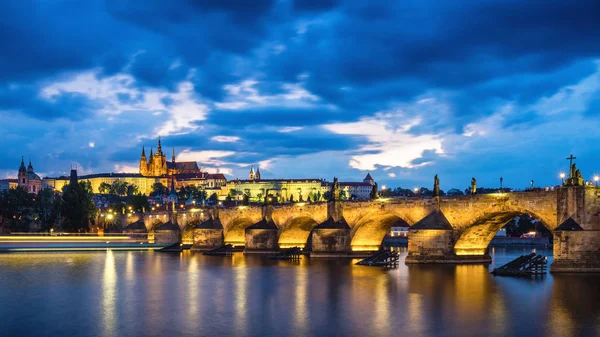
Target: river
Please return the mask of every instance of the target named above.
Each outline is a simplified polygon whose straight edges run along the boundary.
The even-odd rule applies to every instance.
[[[6,336],[337,336],[600,336],[600,275],[571,274],[551,275],[536,279],[525,279],[491,276],[486,265],[403,265],[406,248],[401,248],[401,266],[391,270],[353,265],[357,260],[328,260],[304,258],[299,262],[269,260],[260,256],[245,256],[239,253],[231,257],[205,256],[188,252],[176,254],[143,251],[79,253],[12,253],[0,255],[0,335]],[[528,248],[496,248],[492,250],[493,263],[488,268],[498,266],[532,250]],[[551,250],[538,250],[540,254],[551,255]]]

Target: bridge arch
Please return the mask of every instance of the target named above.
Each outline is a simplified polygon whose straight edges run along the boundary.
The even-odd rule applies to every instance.
[[[367,251],[378,250],[381,246],[384,238],[394,224],[402,224],[408,226],[407,222],[396,214],[384,212],[369,213],[358,220],[352,229],[351,249],[354,251]]]
[[[233,219],[225,226],[224,235],[224,240],[225,244],[231,244],[235,246],[245,246],[245,229],[258,221],[253,220],[249,217],[238,217]]]
[[[454,251],[456,255],[483,255],[487,254],[488,248],[492,240],[498,231],[506,225],[513,219],[519,216],[525,215],[529,215],[541,222],[547,229],[552,230],[553,226],[548,224],[539,216],[532,212],[516,210],[508,210],[490,213],[475,220],[473,224],[464,229],[459,235],[455,237]]]
[[[304,248],[308,241],[309,236],[313,228],[319,224],[311,216],[300,216],[289,220],[283,225],[280,231],[278,243],[280,248],[286,248],[297,247]]]

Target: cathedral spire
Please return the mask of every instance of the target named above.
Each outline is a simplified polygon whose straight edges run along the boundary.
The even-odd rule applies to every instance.
[[[29,160],[29,164],[27,168],[27,172],[33,173],[34,171],[31,161],[31,157]]]
[[[172,162],[175,163],[175,150],[176,149],[172,148]]]
[[[162,154],[162,152],[161,139],[159,135],[158,139],[158,143],[157,154]]]
[[[253,166],[251,166],[251,169],[249,174],[249,178],[250,180],[254,180],[255,178],[255,174]]]
[[[145,152],[145,146],[143,146],[141,157],[144,158],[146,157]]]
[[[19,172],[26,172],[26,168],[24,162],[24,158],[22,155],[22,158],[21,163],[19,168]]]
[[[256,180],[260,180],[261,178],[260,169],[259,171],[259,167],[258,165],[255,173],[255,178]]]

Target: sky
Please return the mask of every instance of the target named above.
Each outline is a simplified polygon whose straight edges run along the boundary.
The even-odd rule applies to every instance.
[[[40,176],[59,176],[75,165],[81,174],[107,172],[137,172],[142,146],[155,148],[159,135],[169,159],[173,147],[179,160],[196,160],[205,171],[225,173],[228,179],[246,178],[251,166],[259,166],[263,178],[321,178],[360,182],[369,171],[380,186],[412,188],[433,185],[433,175],[439,174],[441,189],[466,188],[474,176],[479,186],[496,187],[503,176],[505,186],[520,188],[558,184],[560,171],[569,172],[566,158],[572,153],[586,180],[600,173],[600,19],[600,3],[596,0],[565,1],[469,0],[458,1],[268,0],[123,0],[51,1],[12,0],[0,2],[0,110],[1,126],[0,178],[15,177],[22,156],[31,160]]]

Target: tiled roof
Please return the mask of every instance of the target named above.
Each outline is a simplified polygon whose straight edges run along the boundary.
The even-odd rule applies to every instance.
[[[246,228],[246,230],[259,229],[272,229],[276,230],[278,229],[273,220],[271,220],[267,221],[264,217],[262,220]]]
[[[452,230],[453,228],[445,216],[440,210],[436,210],[431,213],[424,218],[413,225],[410,229],[431,229],[448,230]]]
[[[212,218],[201,223],[194,227],[194,228],[201,229],[223,229],[223,227],[219,219],[213,220]]]
[[[362,186],[369,187],[373,186],[369,183],[365,182],[340,182],[340,185],[341,187],[346,186],[350,186],[357,187]]]
[[[226,178],[224,174],[220,173],[215,173],[213,174],[207,174],[206,177],[208,179],[222,180],[226,180]]]
[[[179,171],[200,171],[199,166],[198,168],[197,162],[193,161],[189,162],[175,162],[175,165],[173,165],[173,162],[167,162],[167,168],[173,169],[173,168]]]
[[[169,221],[164,224],[156,228],[155,230],[180,230],[179,226],[176,224],[170,221]]]
[[[320,224],[315,227],[317,229],[350,229],[349,225],[347,223],[343,217],[340,221],[335,222],[332,217],[329,217],[326,221]]]
[[[562,231],[566,230],[569,231],[579,231],[583,230],[581,226],[573,219],[570,216],[568,219],[558,226],[555,230]]]
[[[143,221],[140,220],[130,224],[124,228],[123,227],[123,231],[136,230],[147,230],[147,229]]]

